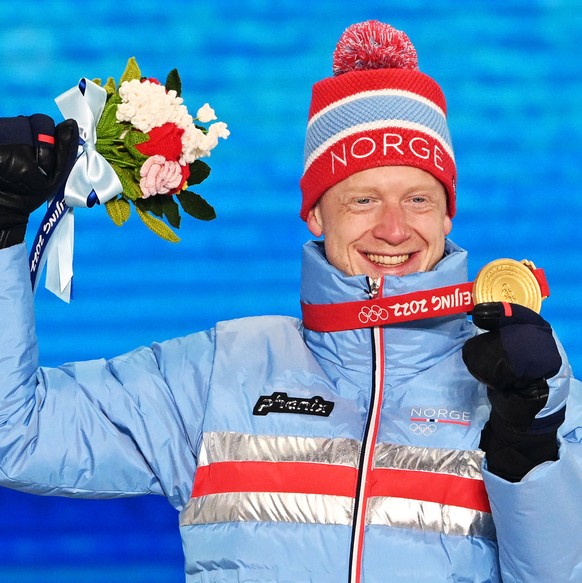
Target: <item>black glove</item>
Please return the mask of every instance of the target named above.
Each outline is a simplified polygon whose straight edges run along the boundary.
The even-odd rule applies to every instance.
[[[30,116],[21,116],[10,118],[0,118],[0,248],[6,247],[23,242],[29,215],[51,197],[66,180],[71,169],[75,162],[79,140],[78,125],[73,119],[67,120],[55,126],[53,119],[43,114],[37,114]]]
[[[539,314],[523,306],[498,302],[476,304],[472,313],[473,322],[480,328],[489,331],[469,339],[463,347],[462,357],[470,373],[488,387],[488,395],[492,408],[489,420],[483,429],[480,446],[486,453],[488,469],[508,481],[519,481],[534,467],[545,461],[558,459],[557,430],[565,418],[565,394],[563,398],[564,404],[555,414],[535,419],[547,402],[550,390],[547,380],[556,375],[561,367],[562,360],[550,326]]]

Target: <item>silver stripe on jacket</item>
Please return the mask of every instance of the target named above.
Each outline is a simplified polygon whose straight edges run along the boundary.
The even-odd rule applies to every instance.
[[[279,436],[255,435],[224,432],[204,433],[198,466],[204,466],[215,462],[234,461],[306,462],[357,467],[360,443],[356,440],[341,438],[315,438],[296,436]]]
[[[351,525],[354,499],[346,497],[314,494],[292,493],[236,492],[237,493],[215,494],[191,499],[180,515],[180,526],[224,522],[288,522],[310,524],[320,524]]]
[[[420,471],[446,474],[480,480],[482,479],[481,468],[484,453],[479,450],[466,450],[444,449],[383,443],[377,445],[375,456],[375,467],[381,468]]]
[[[387,497],[374,497],[369,500],[367,512],[367,524],[387,526],[442,533],[449,535],[474,536],[495,539],[495,531],[491,514],[476,510],[456,506],[444,505],[433,502]]]
[[[354,512],[354,498],[320,494],[261,492],[228,492],[192,498],[180,514],[180,526],[228,522],[289,522],[311,524],[329,524],[351,526]],[[359,444],[358,440],[338,438],[313,438],[297,436],[272,436],[214,432],[204,434],[199,465],[204,466],[217,462],[234,461],[305,462],[358,467]],[[368,501],[366,524],[404,528],[456,535],[495,538],[493,522],[490,513],[461,507],[411,499],[391,497],[373,497]],[[482,451],[474,451],[432,448],[383,443],[375,447],[375,468],[401,469],[452,475],[481,481]]]
[[[214,462],[233,461],[257,461],[308,462],[357,467],[360,444],[358,440],[342,438],[315,438],[296,436],[275,436],[242,434],[231,432],[210,432],[204,434],[198,466],[204,466]],[[445,449],[382,443],[376,446],[374,467],[436,472],[481,480],[481,466],[484,453],[478,450],[467,450]]]
[[[237,492],[211,495],[191,499],[180,515],[180,526],[229,522],[288,522],[308,524],[328,524],[348,526],[352,525],[354,499],[340,496],[294,493]],[[436,532],[450,535],[473,536],[495,539],[495,531],[491,515],[485,512],[431,502],[385,497],[375,497],[368,501],[366,524]]]

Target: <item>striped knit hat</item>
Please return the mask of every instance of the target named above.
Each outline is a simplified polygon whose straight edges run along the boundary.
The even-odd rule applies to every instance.
[[[313,86],[305,148],[304,173],[300,182],[303,198],[300,216],[305,221],[310,210],[329,188],[357,172],[378,166],[413,166],[429,172],[445,186],[448,199],[448,213],[451,218],[455,213],[455,194],[456,172],[454,156],[446,119],[446,103],[442,90],[434,80],[418,70],[416,51],[406,34],[378,21],[368,21],[350,26],[343,34],[334,53],[333,66],[334,76],[320,81]]]

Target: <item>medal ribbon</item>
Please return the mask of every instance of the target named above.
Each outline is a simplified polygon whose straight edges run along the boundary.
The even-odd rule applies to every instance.
[[[465,283],[382,298],[334,304],[306,304],[301,301],[302,317],[305,328],[320,332],[333,332],[387,325],[464,313],[470,313],[474,306],[473,293],[474,281]],[[549,288],[543,269],[533,269],[532,272],[540,287],[542,297],[549,297]]]
[[[69,298],[71,292],[72,266],[73,230],[68,215],[73,210],[64,203],[64,186],[62,186],[49,203],[40,227],[37,232],[30,251],[29,257],[30,275],[33,291],[36,291],[39,281],[39,277],[45,266],[49,254],[48,250],[52,248],[57,255],[66,259],[61,262],[50,262],[47,271],[47,280],[58,282],[57,287],[63,291],[67,288]],[[59,230],[59,236],[52,237]],[[70,266],[69,270],[63,266]],[[48,285],[47,288],[53,291]]]

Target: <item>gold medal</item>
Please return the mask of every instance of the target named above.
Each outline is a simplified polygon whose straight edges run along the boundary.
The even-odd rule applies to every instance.
[[[525,260],[521,262],[511,259],[502,258],[491,262],[484,266],[478,273],[473,286],[473,297],[475,303],[498,301],[519,304],[529,308],[539,313],[541,309],[542,295],[538,281],[532,272],[535,267],[531,262]]]

